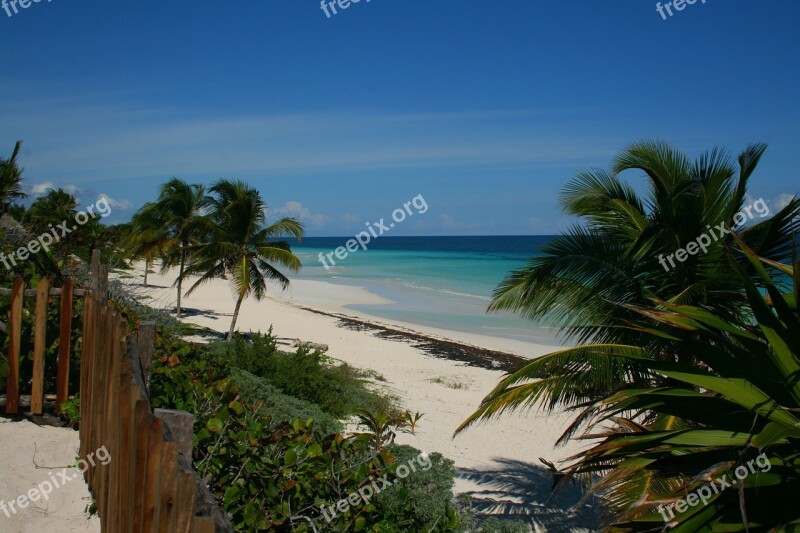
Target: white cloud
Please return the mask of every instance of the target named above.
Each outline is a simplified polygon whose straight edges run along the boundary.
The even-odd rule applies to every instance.
[[[102,197],[110,205],[112,209],[126,211],[132,209],[133,206],[132,203],[126,200],[117,200],[112,198],[104,193],[100,193],[97,198],[98,202]]]
[[[291,217],[310,225],[315,229],[321,229],[330,219],[326,215],[312,213],[311,210],[298,201],[289,201],[282,207],[267,210],[270,219],[276,219],[282,217]]]
[[[47,182],[36,183],[32,185],[31,192],[32,196],[42,196],[46,194],[48,190],[52,189],[54,190],[61,189],[69,194],[75,196],[85,191],[76,185],[68,185],[56,186],[53,181],[45,181]]]
[[[40,196],[46,194],[49,189],[55,189],[56,187],[52,181],[46,181],[48,182],[37,183],[33,184],[31,191],[32,195],[36,196]]]
[[[773,207],[774,211],[779,211],[788,205],[790,201],[794,198],[794,194],[785,193],[780,195],[771,202]]]

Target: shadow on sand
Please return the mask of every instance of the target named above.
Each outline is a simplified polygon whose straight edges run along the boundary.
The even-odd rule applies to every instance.
[[[458,477],[480,485],[482,490],[463,493],[471,498],[470,506],[479,518],[487,518],[493,516],[498,518],[519,520],[531,525],[533,531],[553,533],[580,531],[599,531],[600,517],[596,500],[592,498],[582,502],[584,491],[579,485],[568,484],[552,492],[553,477],[550,470],[544,466],[510,459],[496,459],[494,467],[484,469],[465,468],[459,469]]]

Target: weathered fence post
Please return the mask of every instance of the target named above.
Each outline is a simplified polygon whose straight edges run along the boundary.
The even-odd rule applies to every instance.
[[[24,290],[24,282],[19,276],[13,281],[9,329],[10,340],[9,345],[9,375],[7,381],[6,413],[11,414],[17,414],[19,407],[20,352],[22,311]]]

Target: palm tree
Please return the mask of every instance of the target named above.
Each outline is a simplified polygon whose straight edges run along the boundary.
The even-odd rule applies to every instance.
[[[796,531],[800,525],[800,509],[795,505],[800,484],[800,320],[797,304],[800,294],[800,262],[788,266],[758,257],[741,241],[737,243],[762,282],[758,285],[731,254],[730,261],[753,319],[750,324],[730,324],[707,308],[658,302],[653,307],[633,309],[657,321],[649,334],[670,337],[676,345],[693,354],[702,365],[692,367],[673,361],[652,359],[641,347],[616,345],[613,349],[601,348],[607,358],[625,358],[651,376],[651,388],[625,388],[603,399],[604,407],[594,423],[612,426],[595,435],[593,446],[578,455],[568,473],[582,475],[606,474],[594,489],[603,492],[616,510],[612,531],[654,531],[654,524],[670,522],[670,531],[693,533],[699,531]],[[794,283],[786,293],[772,277],[767,267]],[[659,386],[665,376],[673,380],[672,386]],[[720,480],[734,484],[728,491]],[[647,423],[648,419],[666,421],[670,423]],[[631,490],[638,480],[641,490]]]
[[[236,295],[236,303],[230,328],[227,337],[229,341],[233,338],[238,317],[243,300],[252,294],[259,301],[266,295],[268,281],[277,281],[284,291],[290,284],[289,279],[276,268],[274,264],[286,267],[295,273],[301,268],[301,262],[291,251],[289,243],[282,239],[291,236],[301,240],[303,233],[303,225],[293,218],[284,218],[270,225],[266,225],[265,205],[259,191],[242,182],[223,179],[214,184],[209,191],[215,195],[210,201],[210,214],[207,227],[209,241],[192,247],[192,262],[185,271],[184,276],[200,276],[186,294],[191,293],[204,283],[216,278],[225,278],[230,280]]]
[[[167,244],[170,240],[163,223],[161,214],[158,210],[158,206],[153,203],[147,203],[133,216],[130,228],[123,246],[128,252],[129,257],[133,259],[145,259],[145,269],[143,283],[144,288],[148,286],[148,279],[149,269],[155,258],[163,253]]]
[[[78,201],[74,196],[60,188],[56,189],[49,188],[45,195],[36,199],[25,213],[22,221],[34,234],[39,235],[50,232],[52,228],[57,228],[58,224],[64,221],[72,221],[77,213]],[[64,266],[70,256],[79,252],[78,245],[80,231],[76,228],[63,238],[59,239],[51,244],[53,259],[56,265]]]
[[[148,233],[142,237],[147,241],[153,241],[144,248],[153,252],[157,249],[161,252],[163,273],[171,268],[178,267],[178,275],[174,285],[177,289],[176,315],[181,318],[182,310],[182,298],[186,267],[189,259],[190,247],[201,242],[206,238],[204,233],[207,223],[205,215],[209,201],[204,186],[197,184],[189,184],[177,178],[173,179],[161,186],[159,197],[153,206],[149,205],[144,210],[140,210],[140,218],[151,217],[144,223]]]
[[[738,287],[734,267],[724,258],[723,247],[732,241],[729,234],[711,242],[705,253],[699,253],[667,270],[659,261],[722,223],[729,225],[747,201],[747,184],[766,148],[762,143],[747,147],[738,158],[738,169],[723,151],[713,150],[694,162],[664,143],[642,142],[629,147],[617,157],[611,171],[585,171],[564,188],[560,202],[567,213],[585,219],[585,226],[576,226],[547,245],[542,256],[532,259],[527,266],[510,274],[496,290],[490,310],[508,310],[559,328],[567,340],[595,345],[567,349],[533,360],[503,379],[458,431],[509,410],[540,405],[551,410],[561,406],[581,406],[582,411],[558,442],[564,442],[601,407],[597,402],[619,386],[651,383],[649,376],[623,358],[606,358],[606,348],[617,344],[639,346],[656,359],[677,359],[686,364],[695,364],[694,354],[674,349],[673,340],[649,334],[649,323],[632,306],[646,306],[654,299],[675,303],[713,308],[724,321],[739,323],[747,321],[749,309]],[[760,256],[779,262],[790,259],[799,225],[800,200],[795,199],[774,216],[738,231],[745,243]],[[644,171],[649,193],[643,198],[618,175],[627,170]],[[740,254],[738,261],[754,277],[755,271]]]
[[[22,141],[17,141],[9,159],[0,158],[0,213],[4,213],[14,201],[26,198],[28,196],[22,190],[21,186],[23,169],[18,166],[16,161],[22,145]]]

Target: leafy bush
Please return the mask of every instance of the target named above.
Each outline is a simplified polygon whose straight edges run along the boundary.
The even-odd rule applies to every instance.
[[[230,366],[237,367],[266,380],[286,394],[318,405],[323,411],[338,419],[354,414],[359,409],[374,411],[392,411],[391,401],[368,389],[362,374],[356,369],[346,364],[336,364],[328,357],[317,351],[312,352],[306,347],[299,347],[296,353],[279,352],[271,331],[265,334],[253,334],[249,341],[238,335],[233,343],[217,342],[208,349],[216,357],[226,359]]]
[[[231,343],[221,341],[213,344],[209,349],[215,354],[227,356],[230,365],[246,371],[256,376],[267,376],[272,369],[271,362],[273,356],[278,352],[276,339],[272,335],[272,326],[266,334],[257,333],[250,336],[249,340],[241,335],[236,335]]]
[[[316,426],[323,432],[330,433],[341,431],[342,425],[334,418],[320,409],[317,405],[285,394],[262,378],[243,370],[233,369],[231,376],[232,381],[239,390],[240,395],[249,402],[258,402],[263,405],[259,411],[263,414],[270,417],[272,421],[271,428],[285,422],[291,422],[298,418],[304,420],[313,419]]]
[[[271,430],[272,420],[264,415],[258,402],[252,403],[245,401],[231,379],[218,382],[204,391],[207,402],[221,407],[214,411],[205,411],[203,418],[198,420],[194,457],[198,474],[210,480],[209,487],[221,502],[225,511],[231,515],[236,531],[312,531],[311,522],[317,522],[317,529],[341,531],[360,531],[381,521],[382,517],[370,505],[354,506],[339,514],[329,523],[321,513],[321,505],[331,505],[347,497],[375,477],[387,476],[392,479],[391,453],[374,454],[370,449],[367,437],[344,437],[338,434],[326,435],[316,430],[311,420],[304,422],[299,419]]]
[[[445,458],[440,453],[433,453],[428,456],[431,466],[428,470],[419,467],[411,470],[407,477],[397,480],[393,486],[380,493],[376,500],[376,510],[386,522],[400,527],[399,531],[422,531],[431,532],[452,531],[458,526],[459,517],[453,502],[453,492],[455,470],[453,461]],[[405,445],[397,445],[388,447],[394,458],[391,471],[396,475],[398,466],[412,463],[419,464],[417,460],[421,452],[413,447]]]

